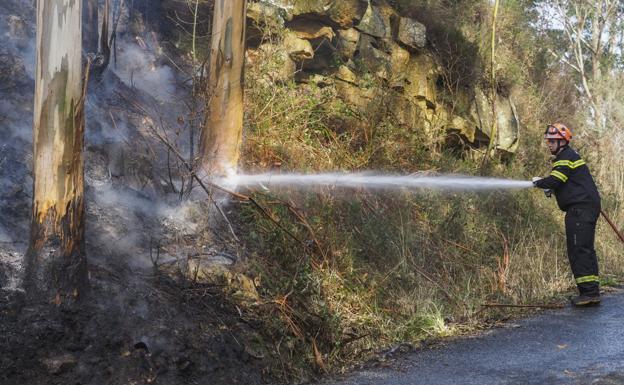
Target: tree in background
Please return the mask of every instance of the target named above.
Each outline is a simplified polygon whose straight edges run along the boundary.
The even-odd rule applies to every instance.
[[[568,42],[568,48],[559,58],[577,73],[579,80],[578,90],[587,103],[593,129],[599,132],[603,132],[608,128],[610,116],[615,108],[613,94],[618,88],[613,86],[615,81],[621,76],[622,64],[622,53],[624,26],[624,5],[621,0],[546,0],[545,4],[553,10],[555,24],[561,27]]]
[[[499,5],[499,0],[494,0],[494,6],[492,12],[491,30],[490,39],[490,92],[492,115],[492,120],[490,129],[489,142],[488,147],[483,159],[481,167],[483,168],[487,164],[487,160],[498,143],[498,134],[497,103],[498,94],[497,89],[496,66],[496,36],[497,20]]]
[[[87,281],[87,271],[84,247],[84,176],[83,154],[84,136],[84,95],[81,48],[82,36],[82,2],[72,0],[47,0],[37,2],[37,58],[34,103],[33,146],[33,164],[34,184],[30,248],[27,254],[26,267],[26,285],[31,294],[44,293],[56,298],[57,303],[68,296],[76,297]]]
[[[612,165],[624,163],[624,133],[620,128],[624,122],[624,109],[621,102],[624,97],[624,59],[623,55],[624,41],[624,3],[620,0],[544,0],[541,4],[546,5],[545,9],[551,11],[551,29],[560,30],[566,44],[565,49],[551,52],[573,72],[577,80],[575,85],[583,105],[579,117],[584,127],[594,132],[589,140],[596,144],[595,154],[600,154],[593,166],[606,209],[613,205],[615,206],[613,218],[618,222],[624,220],[618,205],[624,200],[624,169]]]
[[[246,0],[216,0],[214,8],[209,73],[207,89],[207,118],[201,134],[200,153],[201,165],[204,170],[213,174],[222,175],[236,171],[239,156],[243,125],[244,70],[245,52]]]

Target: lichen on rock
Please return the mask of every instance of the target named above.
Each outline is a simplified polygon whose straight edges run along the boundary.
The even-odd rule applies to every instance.
[[[426,44],[426,27],[422,24],[410,18],[400,17],[398,21],[397,36],[397,40],[407,46],[413,49],[424,48]]]

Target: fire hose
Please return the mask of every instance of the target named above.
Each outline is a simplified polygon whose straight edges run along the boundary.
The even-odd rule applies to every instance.
[[[607,222],[616,234],[618,236],[619,240],[623,242],[624,244],[624,236],[618,229],[608,216],[605,213],[601,208],[600,212],[603,217]],[[553,193],[553,190],[549,189],[543,189],[544,193],[547,198],[551,197]],[[532,181],[535,186],[535,181],[541,179],[538,177],[533,177]]]
[[[600,210],[601,214],[603,217],[608,223],[617,235],[622,242],[624,243],[624,235],[619,231],[615,225],[605,213],[602,209],[601,212]]]

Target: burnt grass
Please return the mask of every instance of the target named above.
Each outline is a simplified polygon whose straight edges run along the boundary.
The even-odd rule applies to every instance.
[[[136,272],[122,267],[117,268],[90,266],[91,289],[75,304],[28,303],[21,294],[3,292],[0,301],[0,382],[4,385],[19,384],[98,384],[256,384],[272,382],[267,370],[268,365],[264,357],[254,354],[248,346],[257,338],[256,331],[221,295],[219,288],[194,283],[157,271]]]
[[[190,281],[181,274],[147,266],[135,267],[132,263],[148,246],[145,241],[159,225],[155,223],[148,229],[136,227],[157,220],[148,215],[137,215],[138,221],[120,219],[118,215],[125,209],[98,208],[93,202],[93,191],[100,187],[90,187],[89,182],[101,183],[103,172],[92,171],[107,169],[98,146],[88,146],[86,175],[88,200],[87,243],[94,242],[87,249],[90,289],[81,295],[77,303],[56,305],[48,301],[38,302],[27,301],[22,291],[0,289],[0,385],[27,385],[182,384],[256,384],[277,382],[271,373],[271,356],[256,352],[263,342],[261,322],[246,320],[218,286]],[[14,87],[0,95],[16,102],[19,107],[8,116],[0,114],[0,137],[11,139],[0,145],[0,288],[5,288],[23,273],[22,256],[27,243],[32,193],[32,179],[28,170],[30,146],[28,139],[12,135],[20,129],[27,133],[31,124],[28,118],[17,127],[18,118],[29,116],[28,106],[32,103],[31,87]],[[104,240],[118,247],[123,234],[138,233],[137,245],[112,254],[104,243],[93,241],[104,223],[120,233]],[[126,98],[140,99],[135,92],[112,81]],[[106,106],[122,104],[122,100],[109,100],[107,94],[101,97]],[[92,132],[98,129],[97,119],[90,119]],[[5,68],[0,59],[0,73]]]
[[[133,121],[142,121],[132,109],[128,99],[138,104],[156,104],[149,97],[126,85],[109,72],[108,77],[97,81],[87,107],[87,162],[86,171],[88,200],[87,253],[89,264],[89,290],[81,294],[78,303],[56,305],[48,301],[34,302],[26,299],[16,278],[23,274],[22,258],[28,239],[32,195],[31,154],[32,110],[34,81],[27,71],[26,58],[34,59],[34,52],[27,49],[35,37],[35,21],[33,3],[19,0],[1,0],[0,6],[0,108],[0,289],[0,325],[0,385],[107,384],[255,384],[275,382],[269,371],[269,358],[253,347],[263,345],[262,325],[244,318],[219,287],[191,281],[174,271],[166,272],[150,266],[133,267],[131,261],[147,247],[145,240],[159,223],[148,229],[137,227],[155,219],[151,217],[125,221],[119,214],[127,209],[96,208],[92,194],[103,182],[107,173],[92,170],[106,170],[107,166],[100,133],[113,132],[110,115],[122,120],[134,136],[127,138],[132,143],[146,140],[137,136]],[[139,234],[135,247],[114,254],[105,249],[112,244],[121,244],[119,238],[128,233]],[[93,241],[101,230],[100,223],[118,231],[100,243]],[[6,39],[8,20],[18,20],[17,26],[24,25],[23,31]],[[136,185],[145,186],[143,179],[163,179],[151,167],[143,167],[149,171]],[[139,153],[135,148],[126,148],[127,153]]]

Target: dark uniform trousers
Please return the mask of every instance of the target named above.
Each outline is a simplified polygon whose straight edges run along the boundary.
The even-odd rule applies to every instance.
[[[597,258],[594,247],[594,237],[596,224],[600,211],[600,195],[586,163],[577,152],[566,145],[555,157],[551,174],[547,177],[534,182],[536,187],[554,190],[559,208],[566,212],[565,221],[568,255],[571,268],[581,295],[599,295],[599,282]]]
[[[565,224],[567,243],[568,257],[579,291],[580,295],[599,295],[598,268],[597,258],[594,246],[595,233],[596,223],[600,213],[599,209],[588,207],[571,207],[566,211],[565,220]]]

